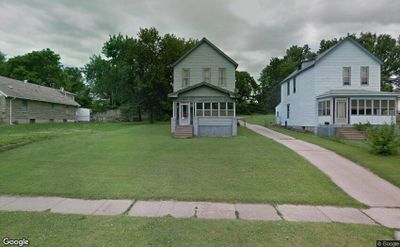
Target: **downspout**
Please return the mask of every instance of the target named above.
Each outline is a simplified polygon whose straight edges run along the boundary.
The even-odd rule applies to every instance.
[[[12,125],[12,101],[16,99],[15,96],[14,98],[10,98],[9,113],[9,124]]]

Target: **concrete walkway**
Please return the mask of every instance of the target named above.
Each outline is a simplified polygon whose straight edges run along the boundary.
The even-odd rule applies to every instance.
[[[164,201],[146,201],[124,200],[90,200],[55,197],[30,197],[10,196],[4,195],[0,197],[0,211],[27,211],[42,212],[47,211],[53,213],[88,215],[123,215],[141,217],[158,217],[171,216],[177,218],[188,218],[192,217],[204,219],[217,219],[273,221],[278,221],[282,220],[291,221],[320,222],[337,222],[353,224],[376,225],[381,225],[395,229],[400,229],[400,209],[386,209],[394,212],[387,212],[382,215],[380,211],[374,208],[364,210],[355,208],[344,208],[329,206],[295,205],[285,205],[253,204],[210,202]]]
[[[347,159],[333,152],[316,145],[282,134],[262,126],[246,123],[246,127],[259,134],[272,139],[288,147],[306,159],[329,177],[338,186],[349,195],[360,202],[370,207],[378,207],[399,208],[400,211],[400,189],[366,169]]]

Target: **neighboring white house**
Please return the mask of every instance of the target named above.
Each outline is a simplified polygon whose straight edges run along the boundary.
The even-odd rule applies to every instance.
[[[285,126],[318,132],[323,126],[338,127],[347,127],[359,123],[369,123],[376,125],[395,122],[399,93],[380,92],[381,72],[381,66],[382,62],[351,37],[348,37],[318,56],[315,60],[303,62],[298,69],[281,82],[281,102],[276,108],[277,124]]]
[[[235,71],[238,64],[204,37],[197,45],[173,64],[174,72],[173,92],[168,96],[173,99],[173,115],[171,119],[171,131],[177,136],[190,136],[194,135],[205,136],[235,136],[237,129],[237,121],[235,111]]]

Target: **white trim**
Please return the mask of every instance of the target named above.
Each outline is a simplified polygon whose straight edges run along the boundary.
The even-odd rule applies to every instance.
[[[3,95],[4,97],[8,97],[4,92],[0,91],[0,95]]]
[[[179,105],[180,109],[179,124],[180,125],[190,125],[190,102],[182,103],[182,101]],[[187,119],[184,119],[186,121],[183,121],[183,111],[182,108],[183,106],[187,106],[188,110],[187,108]]]

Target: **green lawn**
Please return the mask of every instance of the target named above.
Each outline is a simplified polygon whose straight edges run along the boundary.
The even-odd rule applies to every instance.
[[[211,220],[162,218],[137,218],[125,216],[90,216],[64,215],[44,213],[0,212],[0,230],[1,236],[7,236],[11,238],[27,238],[30,242],[29,246],[375,246],[376,239],[393,239],[394,231],[378,226],[372,226],[332,223],[269,222],[244,221],[240,220]]]
[[[29,136],[33,133],[50,131],[52,138],[39,141],[0,153],[0,194],[45,195],[90,198],[120,198],[153,199],[197,200],[240,202],[295,203],[304,204],[362,206],[357,202],[349,197],[316,168],[287,148],[241,127],[238,136],[231,138],[209,138],[175,139],[169,132],[169,124],[71,124],[55,125],[15,126],[5,127],[0,130],[0,135],[17,134]]]
[[[319,137],[311,134],[302,133],[273,126],[274,120],[274,115],[253,115],[249,116],[242,116],[247,122],[264,125],[282,133],[292,136],[296,138],[316,144],[331,150],[365,167],[369,169],[376,174],[381,177],[400,187],[400,154],[389,156],[380,156],[371,153],[366,141],[357,141],[345,140],[334,138]]]

